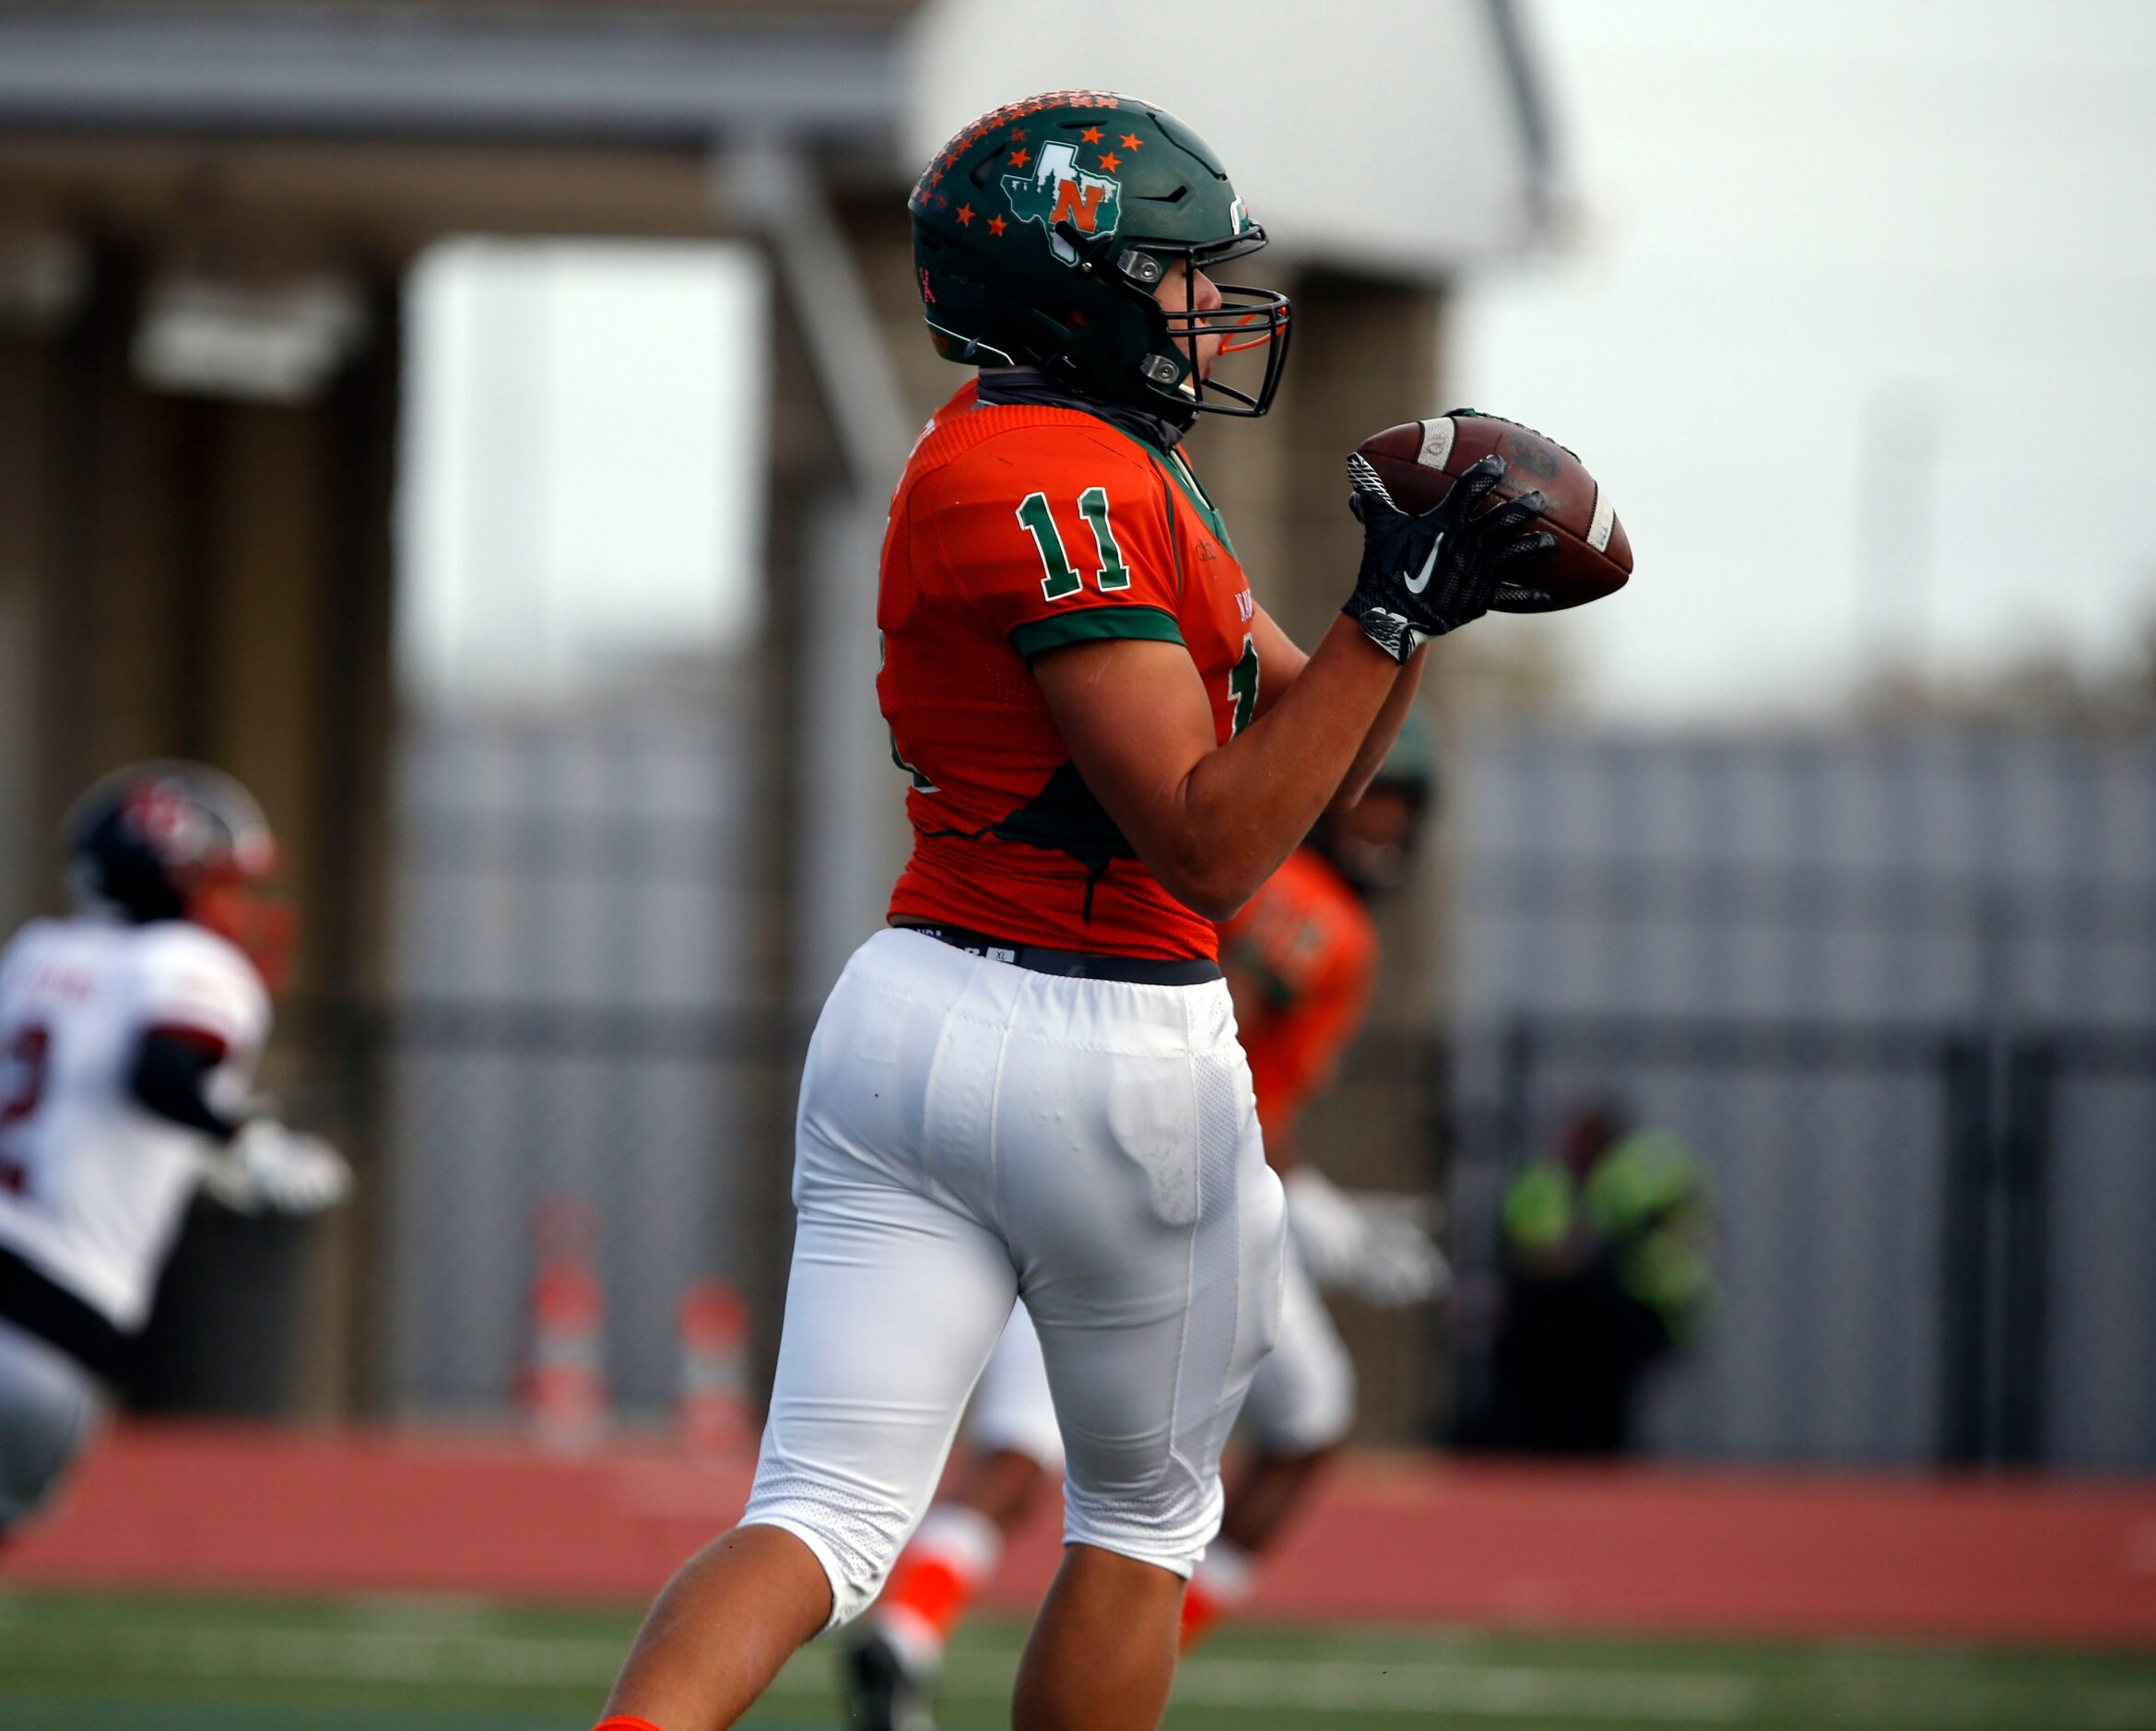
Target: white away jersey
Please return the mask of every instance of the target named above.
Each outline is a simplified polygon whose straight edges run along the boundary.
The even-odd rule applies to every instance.
[[[181,1030],[217,1042],[224,1054],[212,1078],[213,1099],[229,1089],[235,1101],[249,1086],[271,1019],[267,994],[259,976],[239,948],[201,926],[176,920],[135,926],[83,916],[30,923],[0,955],[0,1243],[131,1333],[144,1325],[160,1267],[212,1143],[205,1136],[152,1113],[135,1100],[129,1085],[142,1034],[152,1028]]]

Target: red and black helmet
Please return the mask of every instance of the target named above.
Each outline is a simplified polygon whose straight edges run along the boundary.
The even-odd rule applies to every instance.
[[[155,921],[191,921],[238,945],[274,993],[283,985],[295,934],[291,908],[265,891],[278,867],[278,848],[259,803],[236,780],[205,763],[161,761],[116,770],[88,789],[67,814],[67,882],[80,908],[143,925]]]
[[[261,901],[256,894],[278,868],[278,850],[265,816],[248,790],[226,772],[195,762],[161,760],[130,766],[101,778],[77,800],[64,825],[69,886],[79,906],[137,923],[183,919],[205,925],[241,946],[275,985],[292,936],[285,910]]]
[[[139,921],[189,917],[191,905],[205,887],[265,879],[277,865],[277,847],[265,817],[253,796],[231,776],[206,765],[168,760],[130,766],[101,778],[76,802],[65,824],[69,884],[80,903]]]

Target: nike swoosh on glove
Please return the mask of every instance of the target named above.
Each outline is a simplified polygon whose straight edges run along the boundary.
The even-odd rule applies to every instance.
[[[1555,553],[1555,536],[1532,527],[1547,506],[1539,489],[1476,514],[1506,470],[1503,459],[1491,453],[1469,467],[1437,507],[1415,516],[1401,510],[1373,466],[1358,452],[1347,459],[1351,484],[1350,507],[1364,527],[1364,548],[1355,590],[1343,609],[1385,654],[1402,664],[1425,642],[1481,617],[1500,584]]]

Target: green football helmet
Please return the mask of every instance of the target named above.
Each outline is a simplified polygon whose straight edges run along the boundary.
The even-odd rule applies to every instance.
[[[1349,884],[1365,898],[1397,889],[1408,880],[1420,847],[1425,818],[1437,798],[1436,757],[1431,736],[1416,713],[1408,713],[1357,808],[1324,813],[1308,836],[1308,844],[1328,860]],[[1397,796],[1397,803],[1373,796],[1388,793]]]
[[[1063,384],[1186,425],[1200,412],[1255,417],[1270,408],[1287,355],[1290,306],[1284,294],[1220,283],[1221,307],[1198,308],[1194,274],[1255,252],[1267,242],[1211,149],[1176,118],[1137,99],[1102,92],[1053,92],[996,110],[960,131],[929,164],[909,199],[924,314],[939,353],[962,365],[1037,365]],[[1263,375],[1246,389],[1202,377],[1193,359],[1201,337],[1221,337],[1220,354],[1263,350]],[[1168,312],[1154,295],[1178,259],[1188,265],[1184,308]]]

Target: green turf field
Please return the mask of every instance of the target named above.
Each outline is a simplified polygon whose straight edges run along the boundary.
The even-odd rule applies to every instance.
[[[2156,1731],[2156,1656],[1988,1652],[1941,1648],[1561,1639],[1431,1631],[1336,1631],[1247,1627],[1225,1632],[1183,1668],[1168,1725],[1181,1731],[1398,1731],[1423,1726],[1509,1727],[1515,1731],[1682,1731],[1719,1726],[1801,1731],[1834,1726],[1913,1731]],[[451,1601],[364,1600],[331,1604],[0,1592],[0,1725],[11,1731],[579,1731],[588,1726],[634,1625],[634,1612],[532,1610]],[[974,1626],[952,1653],[943,1722],[952,1731],[1000,1727],[1021,1628],[996,1620]],[[839,1725],[829,1650],[812,1649],[796,1660],[748,1725],[772,1730]]]

